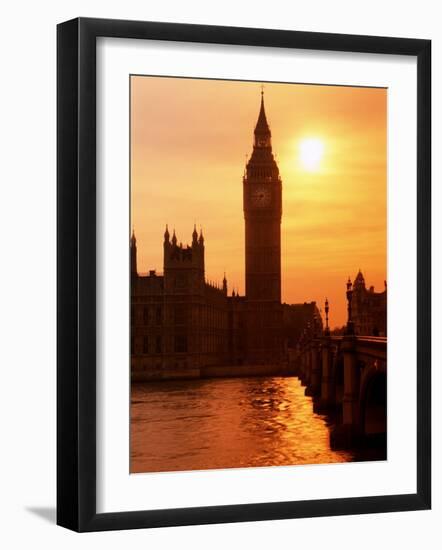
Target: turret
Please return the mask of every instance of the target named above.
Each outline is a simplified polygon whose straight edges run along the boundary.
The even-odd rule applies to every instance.
[[[222,287],[225,294],[227,295],[228,289],[226,275],[224,271],[223,284],[223,286]]]
[[[175,229],[174,228],[171,240],[169,242],[169,232],[166,225],[166,231],[164,237],[164,269],[171,268],[184,268],[197,269],[204,272],[204,249],[202,237],[201,235],[198,239],[198,234],[195,226],[192,235],[192,244],[188,245],[178,240]]]
[[[192,246],[194,247],[198,245],[198,234],[196,228],[196,224],[194,224],[194,228],[192,234]]]
[[[137,277],[138,273],[137,272],[137,252],[136,239],[135,234],[133,229],[130,241],[130,247],[131,269],[131,277]]]
[[[363,275],[360,269],[359,270],[353,284],[353,288],[356,290],[359,288],[364,288],[365,290],[365,280]]]

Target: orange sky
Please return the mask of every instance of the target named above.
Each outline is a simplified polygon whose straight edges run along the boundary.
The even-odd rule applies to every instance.
[[[272,132],[272,142],[283,183],[282,254],[282,300],[288,303],[316,300],[321,307],[326,295],[330,302],[330,323],[332,327],[344,324],[346,319],[345,283],[349,274],[354,278],[359,268],[363,271],[367,285],[382,291],[386,272],[386,131],[387,90],[362,88],[265,83],[265,103],[267,116]],[[203,227],[206,249],[206,277],[219,282],[226,270],[230,293],[232,286],[244,294],[244,223],[242,205],[242,178],[246,155],[251,153],[254,127],[259,113],[261,83],[135,76],[131,78],[131,215],[137,238],[139,271],[163,270],[162,244],[165,224],[176,229],[178,241],[190,242],[194,223]],[[319,166],[309,172],[299,159],[300,142],[308,137],[322,141],[324,153]]]

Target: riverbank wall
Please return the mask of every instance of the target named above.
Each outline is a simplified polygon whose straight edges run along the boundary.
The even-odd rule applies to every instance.
[[[133,372],[131,378],[132,382],[144,382],[164,380],[206,379],[211,378],[259,377],[270,376],[294,376],[293,370],[289,369],[287,364],[268,364],[264,365],[243,365],[207,366],[199,368],[173,369],[154,369],[143,371]]]

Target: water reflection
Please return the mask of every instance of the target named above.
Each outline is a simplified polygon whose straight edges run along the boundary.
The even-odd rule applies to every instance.
[[[354,452],[330,450],[329,433],[325,417],[314,413],[312,399],[304,395],[304,389],[297,378],[273,378],[216,379],[188,381],[170,381],[133,385],[131,408],[131,472],[176,471],[225,468],[345,462],[359,459]]]

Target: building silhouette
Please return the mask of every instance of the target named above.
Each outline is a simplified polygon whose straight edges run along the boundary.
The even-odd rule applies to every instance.
[[[352,286],[352,300],[351,304],[352,310],[352,318],[355,334],[369,336],[387,336],[387,289],[386,282],[384,282],[384,290],[381,292],[375,292],[373,286],[366,288],[364,276],[360,270],[359,270]]]
[[[205,275],[205,244],[203,234],[194,227],[190,246],[178,241],[174,230],[171,237],[167,225],[164,234],[163,274],[152,271],[142,276],[137,267],[137,244],[134,232],[131,239],[131,366],[133,379],[198,376],[202,367],[221,365],[283,365],[287,348],[298,337],[303,325],[309,319],[322,329],[319,312],[315,304],[281,304],[281,246],[282,182],[272,150],[271,131],[266,117],[263,93],[261,93],[261,105],[254,133],[253,151],[246,166],[243,178],[243,205],[245,224],[245,296],[240,296],[233,291],[229,296],[226,275],[220,284],[207,281]]]

